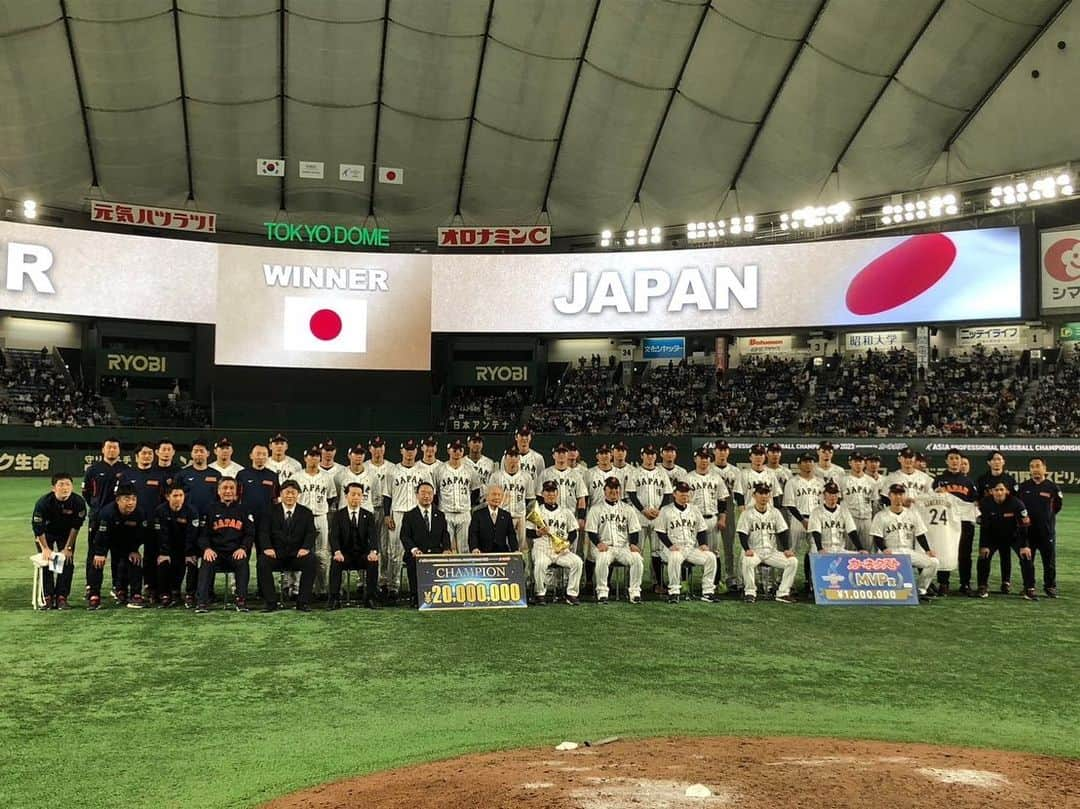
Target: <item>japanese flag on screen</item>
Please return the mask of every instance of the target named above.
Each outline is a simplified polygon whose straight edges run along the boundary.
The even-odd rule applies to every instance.
[[[403,184],[403,169],[396,167],[388,167],[380,166],[378,169],[378,179],[380,183],[397,184]]]
[[[284,301],[284,349],[294,351],[308,351],[366,353],[367,300],[352,300],[340,297],[307,297],[285,296]]]

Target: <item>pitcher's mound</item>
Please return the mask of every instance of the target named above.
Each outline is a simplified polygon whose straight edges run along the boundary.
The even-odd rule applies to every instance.
[[[725,806],[769,809],[802,806],[861,809],[963,808],[1080,806],[1080,762],[1008,752],[917,745],[824,739],[667,738],[623,741],[558,753],[551,747],[477,755],[413,766],[322,786],[277,799],[268,805],[272,809],[503,809],[708,809]],[[688,788],[697,785],[707,787],[708,797],[688,797]]]

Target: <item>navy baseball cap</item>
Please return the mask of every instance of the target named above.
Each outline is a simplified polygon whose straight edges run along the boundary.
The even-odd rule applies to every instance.
[[[468,437],[468,443],[483,443],[483,437],[479,433],[475,433]]]
[[[751,446],[749,450],[749,455],[764,455],[766,452],[766,447],[762,444],[758,443]]]
[[[128,496],[137,496],[136,486],[130,484],[119,484],[115,490],[115,497]]]
[[[714,451],[717,450],[722,450],[731,449],[727,441],[723,439],[719,439],[714,443],[713,447]]]
[[[767,447],[767,452],[782,452],[783,448],[780,443],[775,442],[771,442]]]
[[[654,445],[648,444],[641,449],[640,454],[643,456],[647,454],[652,455],[656,455],[657,451]]]
[[[840,492],[839,486],[833,481],[830,480],[825,484],[823,489],[825,493],[839,494]]]
[[[569,451],[569,449],[565,443],[561,442],[554,446],[552,453],[565,453]]]
[[[348,454],[361,455],[367,455],[367,448],[363,442],[359,442],[354,446],[348,449]]]
[[[898,457],[909,458],[916,458],[916,453],[911,447],[905,447],[898,452]]]
[[[400,450],[410,450],[414,451],[419,447],[415,439],[408,439],[400,445]]]
[[[874,453],[866,455],[865,460],[870,461],[880,462],[881,458],[879,454]]]
[[[674,490],[678,492],[690,492],[691,488],[687,482],[683,481],[678,481],[674,486]]]
[[[862,452],[858,451],[855,451],[849,454],[849,461],[853,461],[858,460],[862,461],[866,459]]]
[[[520,451],[515,447],[510,447],[504,452],[504,456],[513,456],[520,457]]]
[[[273,444],[276,443],[287,443],[287,439],[285,435],[280,432],[273,434],[273,436],[269,438],[269,443]]]
[[[421,440],[421,446],[430,446],[437,447],[438,443],[435,437],[430,434]]]
[[[674,443],[669,441],[665,443],[662,447],[662,451],[677,451],[677,447]]]
[[[523,425],[517,429],[516,434],[518,436],[531,436],[533,433],[532,429],[527,425]]]
[[[629,451],[629,446],[625,441],[621,440],[613,445],[613,449],[624,451]]]
[[[459,450],[464,451],[466,447],[464,443],[460,439],[456,439],[447,445],[447,450]]]
[[[385,440],[380,436],[376,436],[369,441],[369,447],[385,447]]]
[[[834,446],[832,442],[828,440],[823,440],[818,444],[818,449],[823,450],[835,450]]]
[[[604,454],[610,454],[612,451],[611,447],[606,444],[601,444],[596,448],[595,452],[597,455]]]
[[[319,446],[313,446],[305,449],[304,453],[305,457],[321,457],[321,450]]]
[[[232,448],[232,443],[227,437],[223,437],[214,442],[214,448]]]
[[[336,445],[333,439],[328,438],[319,444],[321,450],[330,451],[336,450]]]
[[[707,448],[702,447],[695,452],[695,457],[711,460],[712,456],[711,452]]]
[[[906,494],[906,488],[903,484],[899,483],[894,483],[890,485],[888,490],[890,494],[894,493],[899,494]]]
[[[763,482],[759,482],[754,485],[753,490],[755,494],[770,494],[772,491],[772,487],[768,484]]]
[[[558,486],[556,482],[552,480],[547,480],[542,485],[542,490],[546,492],[549,491],[555,492],[558,491]]]
[[[817,460],[815,455],[809,452],[803,452],[798,458],[799,463],[806,462],[813,462]]]

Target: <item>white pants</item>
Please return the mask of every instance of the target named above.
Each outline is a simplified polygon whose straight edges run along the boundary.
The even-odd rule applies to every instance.
[[[720,532],[723,551],[723,561],[726,572],[726,582],[737,581],[737,560],[736,552],[742,548],[736,538],[737,521],[735,504],[733,496],[729,496],[725,513],[727,518],[725,528]]]
[[[316,531],[314,556],[315,563],[314,593],[319,594],[326,593],[328,589],[328,579],[330,564],[330,549],[328,533],[328,519],[326,514],[314,515],[314,519]]]
[[[470,553],[468,538],[471,516],[471,511],[462,512],[444,512],[446,517],[451,541],[451,546],[455,553],[464,554]]]
[[[855,517],[854,520],[858,536],[864,550],[872,551],[874,547],[871,531],[872,518],[863,518]]]
[[[705,518],[707,526],[707,543],[709,547],[713,552],[717,559],[718,565],[723,557],[723,545],[724,539],[721,531],[715,526],[720,515],[714,515]],[[729,580],[733,572],[730,568],[727,569],[728,577]]]
[[[655,525],[642,516],[640,519],[640,529],[638,546],[644,551],[647,541],[651,557],[662,557],[661,551],[664,547],[656,535]]]
[[[386,572],[387,558],[388,530],[385,525],[385,514],[381,506],[373,510],[374,526],[375,533],[378,540],[379,556],[379,586],[386,586],[387,582],[385,576]],[[380,497],[378,502],[382,502]]]
[[[629,595],[631,599],[640,598],[644,566],[642,554],[630,551],[628,546],[616,547],[609,545],[604,552],[596,551],[596,594],[598,598],[607,598],[609,590],[608,583],[608,576],[610,565],[616,561],[629,567]]]
[[[909,551],[892,551],[896,555],[904,554],[909,556],[913,567],[918,570],[918,590],[920,595],[925,595],[929,586],[935,579],[940,563],[938,558],[930,556],[920,548]]]
[[[568,571],[567,587],[566,592],[568,596],[578,596],[584,564],[581,557],[569,550],[557,555],[553,553],[549,542],[541,542],[535,541],[531,553],[533,565],[533,576],[536,596],[541,597],[545,596],[547,591],[547,580],[550,566],[555,565],[564,568]]]
[[[812,539],[809,533],[803,526],[802,522],[792,515],[790,523],[790,547],[798,558],[807,552],[809,547],[812,543]]]
[[[390,592],[398,592],[400,585],[401,574],[404,563],[404,550],[400,540],[401,528],[406,512],[393,511],[392,516],[395,528],[387,530],[387,539],[383,557],[386,562],[386,585]]]
[[[763,564],[773,568],[780,568],[783,572],[777,592],[777,597],[789,596],[799,564],[797,556],[786,557],[780,550],[754,550],[754,556],[748,556],[743,553],[742,560],[742,572],[745,591],[748,595],[756,593],[756,570],[759,565]]]
[[[708,595],[715,592],[715,575],[717,564],[717,556],[711,551],[701,551],[698,547],[684,548],[674,544],[670,549],[660,544],[660,556],[667,563],[668,582],[667,587],[669,595],[676,595],[680,592],[681,582],[681,567],[684,562],[703,567],[702,590],[702,595]]]

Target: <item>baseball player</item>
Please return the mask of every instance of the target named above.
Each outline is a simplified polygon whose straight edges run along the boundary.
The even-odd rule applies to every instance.
[[[500,507],[509,512],[513,520],[518,536],[519,547],[524,553],[527,546],[525,536],[524,517],[531,509],[536,497],[536,485],[533,478],[520,467],[520,453],[516,446],[507,449],[503,457],[503,468],[492,473],[484,493],[485,497],[488,488],[496,484],[504,489],[504,498]]]
[[[878,512],[873,519],[871,533],[877,549],[888,554],[902,554],[910,556],[913,568],[918,569],[918,588],[920,601],[929,601],[928,589],[935,577],[939,563],[929,545],[925,523],[917,511],[904,505],[910,500],[902,483],[890,483],[888,489],[889,507]],[[913,465],[914,459],[913,454],[911,459]]]
[[[314,592],[320,594],[328,592],[327,585],[330,563],[330,551],[327,515],[337,502],[337,487],[330,473],[322,469],[320,465],[322,454],[321,448],[316,446],[305,450],[304,457],[305,469],[289,477],[300,485],[300,496],[298,501],[313,513],[316,528],[315,549],[315,575]],[[293,572],[295,580],[293,587],[298,587],[299,576]]]
[[[951,522],[959,522],[959,535],[956,552],[960,583],[959,592],[963,595],[974,595],[971,586],[972,563],[971,559],[978,511],[977,506],[978,494],[975,482],[962,472],[962,454],[958,448],[949,448],[946,457],[946,471],[934,478],[932,485],[934,493],[950,495],[955,501],[955,519]],[[949,592],[951,565],[942,564],[939,568],[937,585],[939,595],[947,596]],[[935,533],[934,517],[926,523],[931,534]],[[931,536],[932,544],[941,556],[941,550],[934,544]],[[925,522],[928,515],[924,511],[922,515]]]
[[[735,499],[729,496],[725,501],[725,519],[721,534],[724,557],[724,567],[727,571],[727,586],[729,590],[738,589],[738,580],[734,552],[736,526]],[[729,463],[730,447],[726,440],[720,439],[713,446],[713,468],[723,481],[728,492],[733,492],[738,474],[738,467]],[[718,565],[718,577],[722,573]]]
[[[233,446],[229,438],[223,437],[217,440],[213,446],[215,461],[208,466],[219,473],[219,479],[226,477],[235,478],[243,468],[239,463],[233,461]]]
[[[96,531],[92,541],[92,562],[87,580],[90,591],[87,610],[97,610],[100,606],[100,595],[106,558],[109,554],[117,559],[114,568],[114,588],[118,605],[141,609],[145,605],[141,594],[142,584],[142,557],[140,550],[144,544],[149,529],[146,516],[138,509],[136,489],[132,484],[123,483],[115,488],[114,502],[108,504],[100,511]]]
[[[766,467],[772,471],[782,489],[786,487],[788,481],[792,476],[790,468],[781,462],[783,449],[779,443],[773,442],[766,447]]]
[[[686,473],[684,480],[691,488],[691,501],[701,512],[707,524],[709,547],[716,553],[718,560],[715,578],[717,584],[722,576],[719,554],[723,548],[723,535],[728,522],[727,507],[731,499],[729,490],[722,476],[712,462],[711,453],[704,446],[695,453],[695,468]]]
[[[367,454],[367,446],[361,441],[347,450],[348,466],[342,467],[335,477],[335,483],[337,487],[337,503],[344,504],[348,485],[354,483],[360,485],[363,495],[363,499],[359,507],[366,511],[374,516],[374,504],[377,499],[381,500],[381,491],[378,487],[378,481],[369,467],[365,462]],[[374,529],[378,533],[378,528]]]
[[[866,474],[880,486],[882,476],[880,467],[881,463],[881,458],[879,454],[875,453],[865,455],[866,461],[865,468]],[[880,510],[881,504],[880,500],[875,500],[875,511]]]
[[[831,441],[824,440],[819,443],[817,454],[817,461],[813,469],[814,474],[824,482],[833,481],[843,492],[843,479],[845,475],[843,468],[838,465],[832,463],[834,452],[834,446]]]
[[[749,451],[750,467],[738,469],[735,480],[734,488],[732,493],[739,511],[751,505],[752,493],[757,484],[764,483],[770,486],[774,493],[774,505],[778,508],[782,506],[783,490],[774,472],[765,465],[766,457],[766,447],[759,443],[751,446]]]
[[[484,439],[478,432],[468,438],[468,454],[465,460],[475,471],[482,488],[486,487],[491,475],[495,470],[495,464],[493,460],[483,454]]]
[[[198,574],[200,516],[196,509],[186,502],[186,492],[179,483],[175,483],[168,489],[166,502],[158,506],[153,516],[152,529],[157,536],[158,554],[156,561],[159,581],[167,581],[170,587],[163,589],[160,602],[162,607],[179,606],[182,602],[187,609],[194,608]],[[181,588],[186,573],[187,579],[183,600],[181,600]]]
[[[840,488],[835,482],[829,481],[824,484],[823,493],[823,502],[811,512],[808,522],[808,529],[817,553],[840,553],[865,550],[858,534],[855,522],[846,505],[839,502]],[[811,581],[808,564],[805,576]]]
[[[999,451],[991,451],[986,458],[987,470],[976,479],[976,487],[980,498],[980,502],[989,496],[995,486],[1000,482],[1004,483],[1010,494],[1018,494],[1019,488],[1014,477],[1005,470],[1006,462],[1003,454]],[[998,555],[1001,571],[1001,593],[1006,594],[1011,591],[1011,574],[1012,558],[1010,553],[1002,553]]]
[[[878,502],[878,482],[865,473],[865,459],[862,453],[856,451],[849,454],[849,463],[850,471],[844,476],[841,492],[844,504],[855,522],[862,548],[870,549],[873,545],[870,533],[871,521]]]
[[[661,448],[661,468],[668,474],[670,482],[673,485],[685,477],[687,470],[682,466],[677,464],[677,446],[671,442],[667,442]]]
[[[580,519],[584,519],[589,495],[588,489],[579,472],[571,468],[569,464],[569,447],[561,442],[553,448],[553,455],[554,463],[542,471],[540,477],[541,490],[545,482],[552,481],[557,485],[559,493],[559,506],[570,510]]]
[[[328,438],[319,444],[320,456],[319,468],[326,472],[336,481],[338,475],[344,467],[336,461],[336,454],[337,450],[336,445],[333,439]]]
[[[87,504],[89,518],[87,550],[85,565],[86,578],[89,582],[93,559],[93,541],[97,531],[98,513],[107,505],[113,501],[116,487],[129,470],[128,466],[120,460],[121,446],[118,439],[109,437],[103,441],[101,449],[102,459],[91,463],[86,470],[82,488],[82,497]],[[85,590],[88,598],[91,591],[88,584]]]
[[[1048,598],[1057,598],[1056,569],[1056,517],[1063,507],[1063,497],[1060,487],[1047,477],[1046,461],[1041,457],[1033,457],[1029,463],[1030,479],[1021,484],[1018,495],[1028,511],[1031,522],[1028,528],[1028,540],[1032,553],[1032,565],[1036,550],[1042,558],[1044,591]]]
[[[588,472],[588,465],[581,457],[581,452],[574,441],[567,442],[569,462],[570,468],[576,470],[584,481]]]
[[[543,456],[531,447],[533,432],[531,428],[526,425],[517,430],[515,436],[515,445],[519,454],[518,468],[530,477],[535,486],[539,487],[539,478],[545,467],[545,462]],[[530,499],[535,499],[539,489],[530,494]],[[503,468],[506,469],[507,461],[505,454],[503,460]]]
[[[392,552],[389,532],[384,507],[385,498],[389,492],[389,487],[395,465],[385,459],[385,440],[380,436],[375,436],[369,443],[371,460],[364,466],[372,475],[373,487],[371,494],[371,504],[375,521],[375,529],[378,539],[380,565],[379,578],[380,591],[384,599],[388,596],[389,588],[389,558]],[[396,541],[393,545],[401,545]]]
[[[611,475],[615,476],[620,482],[622,489],[622,493],[624,500],[628,498],[628,491],[627,487],[629,476],[633,469],[633,466],[628,461],[629,446],[622,439],[612,445],[613,465]]]
[[[164,500],[167,487],[167,473],[156,465],[153,444],[147,441],[140,441],[136,455],[135,465],[130,467],[122,479],[126,483],[134,484],[140,513],[150,520],[156,509]],[[144,538],[144,557],[152,561],[143,570],[143,583],[146,601],[151,604],[156,603],[159,593],[169,593],[168,582],[158,582],[156,566],[153,561],[158,555],[157,535],[153,532],[147,532]]]
[[[1006,595],[1010,590],[1008,576],[1011,572],[1011,555],[1014,549],[1019,556],[1023,582],[1023,598],[1030,601],[1036,601],[1034,565],[1028,539],[1029,516],[1025,505],[1010,489],[1007,482],[999,479],[978,504],[980,514],[979,555],[977,566],[978,598],[987,598],[992,557],[996,553],[1003,557],[1010,557],[1010,566],[1002,565],[1002,581],[1001,592]]]
[[[182,467],[175,460],[176,451],[174,442],[168,438],[162,438],[158,442],[155,452],[156,466],[164,476],[166,487],[170,486],[175,482],[176,476]]]
[[[798,566],[797,558],[789,546],[790,532],[781,512],[772,505],[772,488],[766,484],[758,484],[753,493],[753,505],[743,511],[739,518],[737,532],[743,553],[741,562],[744,594],[742,599],[747,603],[755,603],[757,598],[756,569],[762,564],[782,571],[781,580],[774,599],[782,603],[797,603],[791,592]]]
[[[288,445],[287,439],[282,433],[278,432],[269,439],[270,456],[266,463],[267,467],[278,474],[279,485],[293,474],[302,471],[303,465],[297,460],[287,455]]]
[[[438,444],[437,439],[432,435],[427,435],[421,442],[421,456],[417,463],[420,468],[425,469],[429,472],[432,481],[435,481],[437,473],[443,462],[437,458]]]
[[[618,478],[611,476],[605,483],[605,502],[590,507],[586,520],[586,532],[595,549],[596,565],[596,585],[597,603],[606,604],[608,600],[610,565],[615,561],[629,568],[629,597],[632,604],[641,604],[641,587],[644,565],[639,543],[640,525],[636,510],[621,499],[622,491]]]
[[[210,467],[207,462],[209,455],[207,443],[202,439],[197,439],[191,443],[191,463],[177,474],[177,480],[185,489],[187,502],[203,517],[217,497],[217,488],[221,475],[219,471]]]
[[[798,473],[790,479],[784,492],[783,505],[790,515],[791,546],[795,556],[803,555],[808,551],[809,539],[809,516],[817,506],[821,504],[824,490],[824,481],[813,473],[814,457],[810,452],[800,454]],[[806,586],[808,591],[811,583],[807,579]]]
[[[905,447],[898,453],[899,469],[884,477],[879,486],[879,492],[880,500],[883,506],[888,506],[891,501],[889,490],[895,484],[902,486],[906,494],[905,508],[913,504],[919,496],[930,494],[933,489],[933,478],[928,474],[917,469],[915,460],[916,452],[909,447]]]
[[[687,481],[680,481],[674,485],[673,501],[665,504],[660,510],[655,529],[661,560],[667,564],[668,580],[666,590],[668,604],[678,604],[681,587],[681,570],[684,563],[702,566],[702,599],[710,602],[719,600],[715,593],[717,560],[708,543],[709,532],[707,523],[699,508],[691,503],[691,489]]]
[[[656,533],[656,528],[661,509],[671,502],[674,489],[668,474],[656,464],[658,454],[654,445],[650,444],[643,447],[640,452],[641,465],[632,469],[627,479],[627,499],[639,512],[642,546],[648,541],[653,574],[654,592],[666,595],[666,590],[661,581],[661,569],[664,561],[663,546]]]
[[[435,473],[435,484],[438,508],[445,514],[454,552],[463,554],[470,552],[468,538],[472,509],[480,504],[480,482],[473,467],[464,461],[465,444],[458,439],[447,445],[450,460],[441,464]]]
[[[578,520],[574,511],[560,505],[560,488],[556,480],[546,480],[541,487],[542,502],[540,509],[544,519],[545,527],[539,528],[529,524],[527,533],[532,545],[533,578],[535,589],[534,606],[545,604],[548,582],[549,568],[554,565],[565,568],[568,572],[565,602],[573,606],[579,605],[578,595],[584,565],[582,558],[571,550],[576,544],[578,531]],[[570,547],[560,553],[555,553],[551,537],[553,533],[569,541]]]
[[[925,473],[929,474],[929,467],[930,457],[921,452],[916,452],[915,463],[917,469]]]
[[[400,445],[401,462],[396,465],[383,490],[383,506],[388,533],[386,577],[387,591],[383,594],[384,600],[396,601],[404,558],[404,549],[400,535],[404,515],[417,506],[416,492],[421,483],[427,483],[435,488],[430,470],[417,463],[416,456],[418,448],[416,440],[408,439]],[[412,593],[414,601],[417,593]]]
[[[604,483],[610,477],[615,477],[620,480],[620,486],[624,482],[615,471],[612,461],[613,455],[611,447],[606,444],[601,444],[596,449],[596,465],[589,470],[587,483],[589,490],[589,506],[603,502],[604,496]]]
[[[31,525],[36,544],[44,559],[51,560],[53,552],[61,552],[64,556],[64,567],[54,583],[54,573],[47,568],[43,569],[43,589],[46,609],[67,610],[74,567],[73,562],[77,536],[86,518],[87,510],[86,504],[82,497],[73,493],[73,480],[70,474],[60,472],[52,476],[50,492],[38,499],[33,509]]]

